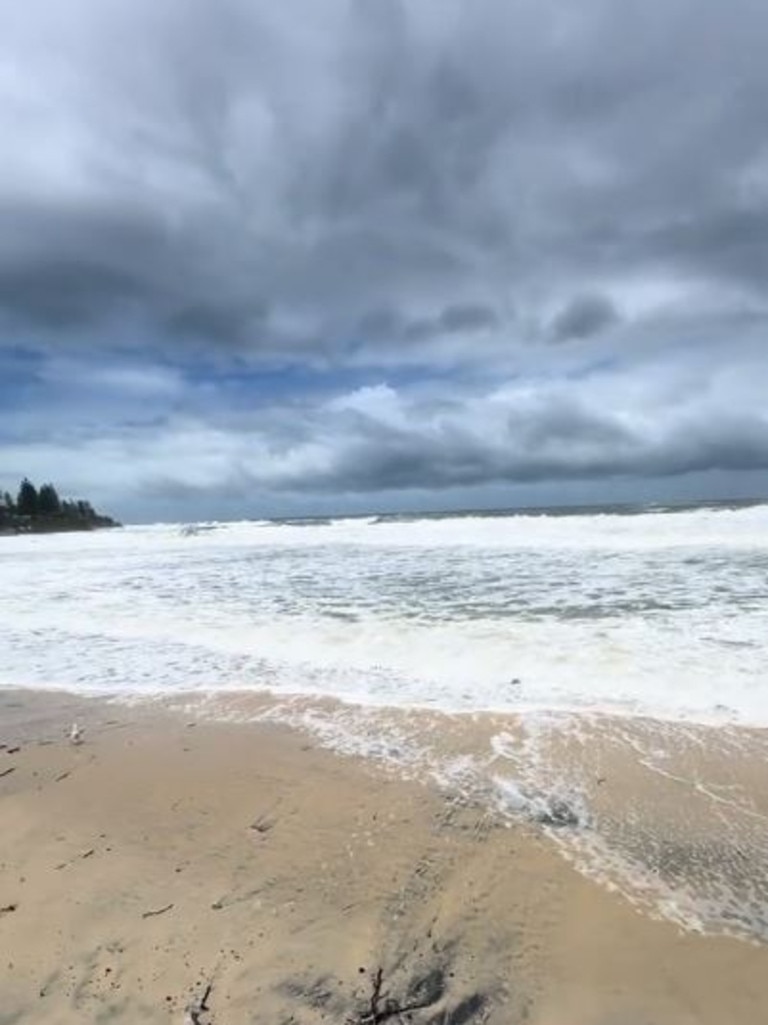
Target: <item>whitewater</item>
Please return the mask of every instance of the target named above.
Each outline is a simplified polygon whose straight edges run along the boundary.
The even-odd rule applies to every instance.
[[[163,701],[190,714],[285,723],[309,732],[321,743],[441,788],[453,799],[482,805],[504,821],[539,828],[581,872],[620,893],[644,912],[670,918],[684,928],[731,934],[768,943],[768,790],[764,783],[768,732],[768,504],[746,506],[540,514],[346,518],[319,521],[164,524],[90,533],[0,538],[0,686],[67,691],[125,701]]]
[[[749,508],[615,515],[461,517],[404,521],[365,519],[279,524],[269,522],[131,527],[119,531],[0,539],[0,640],[2,685],[63,688],[88,693],[165,693],[182,690],[250,689],[332,696],[352,703],[457,710],[587,709],[704,721],[768,725],[768,505]]]

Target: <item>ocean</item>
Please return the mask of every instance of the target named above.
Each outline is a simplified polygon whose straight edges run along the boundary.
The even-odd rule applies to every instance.
[[[768,935],[768,504],[723,504],[681,508],[558,510],[138,526],[110,532],[0,538],[0,686],[65,690],[126,700],[159,700],[198,714],[291,723],[344,753],[373,759],[387,771],[427,779],[453,800],[483,804],[490,816],[539,829],[579,870],[620,892],[644,912],[674,919],[682,928],[731,933],[762,943]]]

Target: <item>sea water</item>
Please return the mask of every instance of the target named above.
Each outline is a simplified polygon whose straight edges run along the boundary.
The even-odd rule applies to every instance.
[[[499,815],[538,822],[579,868],[606,881],[643,906],[695,928],[725,929],[763,940],[768,934],[768,780],[760,789],[768,711],[768,504],[739,507],[387,517],[142,526],[107,532],[0,538],[0,685],[189,701],[194,693],[215,714],[248,714],[247,695],[269,693],[256,714],[297,722],[326,743],[435,780],[448,791],[488,803]]]

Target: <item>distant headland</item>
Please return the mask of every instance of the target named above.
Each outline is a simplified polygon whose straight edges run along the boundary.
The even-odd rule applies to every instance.
[[[90,530],[117,527],[121,525],[109,516],[98,513],[88,501],[82,500],[61,499],[55,486],[49,483],[43,484],[39,489],[26,477],[20,484],[15,500],[9,492],[0,493],[0,535],[31,533],[35,534]]]

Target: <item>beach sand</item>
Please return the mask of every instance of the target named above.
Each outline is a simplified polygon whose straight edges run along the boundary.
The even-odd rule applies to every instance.
[[[306,1025],[382,1021],[462,1025],[475,1022],[544,1025],[757,1024],[768,1008],[768,948],[735,939],[699,936],[640,913],[621,897],[577,873],[533,824],[506,825],[481,806],[450,799],[433,787],[396,778],[367,762],[326,752],[305,734],[274,725],[226,725],[191,719],[148,706],[130,707],[8,691],[0,693],[0,974],[0,1024],[166,1023]],[[64,730],[75,718],[84,724],[84,744],[69,745]],[[388,1012],[424,1004],[403,1015]]]

